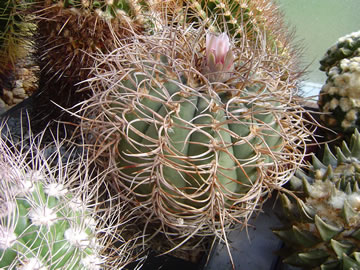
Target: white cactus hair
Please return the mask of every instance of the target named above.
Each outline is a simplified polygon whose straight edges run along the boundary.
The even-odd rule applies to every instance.
[[[30,131],[21,133],[21,138],[12,137],[7,130],[7,126],[3,123],[0,127],[0,227],[0,263],[5,255],[1,251],[14,245],[21,236],[16,236],[14,232],[19,212],[16,202],[16,197],[20,196],[36,209],[34,213],[29,213],[29,219],[35,219],[41,229],[67,216],[60,213],[73,209],[77,213],[79,221],[65,231],[64,238],[71,244],[80,250],[90,246],[97,252],[82,258],[80,263],[84,269],[121,269],[129,263],[138,259],[134,252],[137,246],[138,239],[137,234],[125,241],[121,234],[126,231],[127,221],[126,216],[122,210],[123,206],[118,197],[108,195],[109,191],[104,181],[107,171],[99,172],[91,166],[86,151],[65,139],[52,135],[52,143],[48,143],[48,137],[44,146],[45,131],[35,136]],[[43,269],[41,265],[50,266],[60,261],[62,257],[52,261],[52,253],[44,263],[36,258],[40,250],[31,252],[31,256],[35,256],[33,260],[23,259],[29,254],[23,254],[6,269],[29,267],[28,269]],[[37,182],[41,182],[45,193],[56,198],[61,197],[66,200],[60,207],[54,206],[54,210],[45,208],[48,202],[35,200],[30,196]],[[49,246],[56,244],[55,239],[48,239],[43,240]],[[76,252],[68,263],[78,260]],[[92,229],[91,238],[84,231]],[[65,264],[62,269],[68,269]],[[38,237],[42,237],[40,231]],[[77,237],[71,234],[75,232]]]

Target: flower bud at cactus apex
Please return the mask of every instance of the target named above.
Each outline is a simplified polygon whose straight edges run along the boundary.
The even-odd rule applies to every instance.
[[[213,34],[209,33],[206,36],[206,64],[204,68],[204,73],[208,75],[210,81],[226,81],[231,76],[230,72],[234,69],[233,65],[234,57],[231,49],[230,48],[230,43],[229,38],[225,32],[217,36]]]

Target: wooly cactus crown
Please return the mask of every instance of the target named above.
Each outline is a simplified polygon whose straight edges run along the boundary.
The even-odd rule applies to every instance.
[[[337,148],[335,157],[327,146],[322,162],[314,156],[309,175],[301,171],[290,182],[293,190],[300,192],[300,199],[294,200],[283,194],[281,200],[284,213],[282,218],[285,227],[274,231],[286,244],[282,255],[285,257],[284,262],[305,269],[358,269],[360,265],[360,250],[359,246],[360,234],[360,191],[359,187],[360,151],[360,136],[357,130],[352,137],[350,147],[344,142],[341,148]]]
[[[303,124],[293,125],[302,122],[301,109],[291,97],[296,82],[294,78],[286,82],[281,80],[283,70],[270,71],[266,67],[266,56],[256,49],[234,48],[224,36],[218,36],[212,40],[211,34],[206,37],[205,31],[190,27],[186,29],[165,27],[163,31],[150,36],[140,36],[137,40],[99,59],[99,64],[93,71],[94,77],[90,83],[95,95],[83,106],[84,114],[80,126],[90,140],[91,151],[101,166],[111,167],[115,177],[108,181],[118,190],[127,190],[129,203],[138,206],[138,216],[145,217],[146,227],[155,227],[175,243],[184,242],[193,236],[214,234],[222,237],[225,231],[236,221],[246,223],[252,212],[259,209],[271,190],[286,182],[302,157],[299,146],[308,133]],[[225,50],[213,48],[209,50],[206,46],[216,44]],[[274,60],[277,55],[267,55]]]
[[[327,126],[341,132],[352,133],[354,129],[359,127],[360,89],[360,32],[355,32],[341,38],[334,46],[330,48],[321,61],[321,70],[325,71],[328,77],[325,84],[320,91],[318,105],[322,113],[321,118]]]
[[[78,152],[77,148],[71,147],[65,152],[65,142],[55,140],[53,144],[48,144],[45,148],[41,148],[42,134],[37,137],[30,136],[30,140],[24,139],[15,143],[15,140],[2,137],[0,141],[0,186],[1,190],[0,199],[0,269],[119,269],[128,263],[132,261],[131,254],[136,240],[136,236],[125,243],[121,238],[122,229],[113,222],[122,222],[120,217],[117,221],[113,216],[120,216],[121,206],[115,204],[116,200],[112,200],[113,209],[108,209],[101,198],[104,194],[101,190],[101,185],[104,175],[96,174],[91,169],[84,152]]]
[[[320,110],[326,114],[321,114],[321,118],[329,127],[346,132],[353,132],[355,128],[359,127],[360,97],[360,57],[358,56],[349,59],[345,58],[340,61],[339,65],[331,68],[328,73],[328,78],[325,85],[321,89],[318,102]]]
[[[326,53],[320,61],[321,67],[320,65],[320,70],[327,72],[333,67],[338,65],[341,60],[347,58],[355,57],[360,55],[360,31],[354,32],[342,37],[331,47],[330,47]]]

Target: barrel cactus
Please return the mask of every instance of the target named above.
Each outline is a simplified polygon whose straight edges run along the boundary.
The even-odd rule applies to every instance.
[[[98,1],[90,0],[83,1],[79,0],[73,1],[48,1],[42,0],[34,3],[32,13],[34,9],[39,28],[39,37],[40,41],[39,48],[41,67],[48,72],[58,80],[64,80],[76,83],[87,78],[89,70],[93,62],[92,54],[115,49],[120,39],[126,40],[134,32],[140,32],[151,27],[153,17],[150,10],[151,1],[123,0],[106,1],[102,0]]]
[[[34,15],[38,28],[37,48],[40,70],[39,90],[36,98],[35,117],[41,123],[47,123],[51,120],[62,117],[62,120],[74,121],[58,107],[54,106],[53,102],[63,107],[69,108],[87,97],[87,91],[78,91],[84,86],[78,84],[88,78],[90,69],[94,64],[94,54],[113,50],[120,44],[126,43],[133,34],[155,29],[156,18],[151,12],[151,1],[120,0],[108,1],[81,0],[71,1],[52,1],[42,0],[34,2],[29,12]]]
[[[343,269],[347,270],[360,268],[360,248],[359,244],[360,236],[360,196],[359,183],[360,135],[356,129],[349,146],[344,142],[341,147],[337,148],[335,155],[326,147],[322,162],[314,156],[312,166],[308,175],[301,170],[290,182],[293,190],[299,192],[297,201],[284,194],[280,196],[284,213],[283,219],[284,227],[273,231],[286,243],[283,254],[285,263],[300,267],[304,269]]]
[[[66,151],[62,151],[65,143],[57,141],[41,149],[41,138],[43,134],[38,137],[30,136],[30,142],[26,139],[16,142],[12,139],[0,138],[0,185],[1,189],[0,200],[0,269],[118,269],[131,261],[130,256],[134,241],[124,243],[120,238],[122,229],[114,225],[114,215],[119,215],[120,208],[112,200],[113,206],[111,211],[103,205],[99,189],[103,175],[95,175],[90,167],[84,152],[78,152],[72,147]]]
[[[88,139],[87,146],[100,166],[110,167],[114,176],[108,180],[119,191],[126,190],[129,204],[137,207],[137,214],[146,224],[145,228],[156,227],[155,231],[164,233],[173,243],[185,242],[193,236],[216,235],[221,237],[236,221],[245,224],[252,213],[260,208],[273,189],[281,186],[288,180],[303,157],[300,147],[309,133],[302,123],[301,109],[292,98],[296,80],[285,82],[281,80],[283,70],[272,71],[266,68],[266,57],[275,59],[277,55],[260,54],[258,48],[234,47],[231,36],[206,33],[204,29],[164,27],[162,31],[152,35],[139,37],[140,42],[133,42],[99,59],[100,65],[93,69],[94,77],[89,81],[94,96],[87,101],[79,112],[81,119],[80,128]]]
[[[320,117],[327,126],[334,129],[339,132],[352,133],[354,129],[359,127],[360,97],[360,85],[359,81],[360,75],[360,32],[355,32],[340,39],[335,45],[330,48],[321,61],[321,70],[325,71],[328,77],[320,92],[318,104],[320,109],[323,113]]]

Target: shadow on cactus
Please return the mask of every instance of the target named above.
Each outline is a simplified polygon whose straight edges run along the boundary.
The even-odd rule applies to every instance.
[[[99,65],[93,69],[93,78],[89,80],[94,96],[77,112],[82,121],[79,127],[88,140],[86,145],[97,163],[113,172],[113,177],[107,181],[118,191],[126,190],[129,205],[138,207],[139,224],[145,222],[144,233],[151,228],[165,235],[172,245],[179,246],[194,236],[214,235],[224,239],[229,228],[236,223],[246,224],[253,211],[258,211],[272,190],[281,187],[289,179],[304,157],[304,153],[300,149],[304,144],[309,133],[304,124],[302,116],[303,110],[294,99],[295,79],[284,82],[281,78],[287,68],[275,70],[267,69],[267,60],[276,61],[276,55],[269,55],[259,47],[233,47],[231,38],[215,37],[212,42],[206,42],[205,29],[177,29],[165,26],[162,32],[149,36],[139,36],[134,42],[98,59]],[[216,45],[206,51],[206,43]],[[216,66],[204,68],[211,62]],[[225,68],[227,61],[232,64]]]
[[[337,148],[334,156],[327,146],[322,161],[318,160],[314,155],[309,175],[300,170],[290,182],[292,190],[299,192],[299,198],[295,200],[284,194],[280,195],[284,215],[282,219],[285,227],[273,231],[285,242],[285,247],[282,253],[285,263],[307,269],[343,269],[347,270],[360,268],[360,250],[359,246],[360,234],[360,215],[359,211],[360,203],[359,175],[360,163],[360,135],[356,129],[349,146],[344,142],[341,148]]]
[[[116,204],[116,198],[109,200],[103,200],[105,192],[101,186],[104,176],[92,170],[85,153],[72,146],[63,152],[65,141],[57,141],[54,137],[54,143],[42,148],[41,143],[43,134],[39,136],[21,140],[17,142],[11,139],[1,138],[0,143],[0,164],[1,190],[0,199],[1,203],[0,212],[0,269],[119,269],[136,258],[131,251],[135,248],[136,235],[126,243],[120,236],[125,230],[126,222],[114,219],[114,216],[120,216],[122,211],[120,204]],[[107,207],[111,202],[112,208]]]

